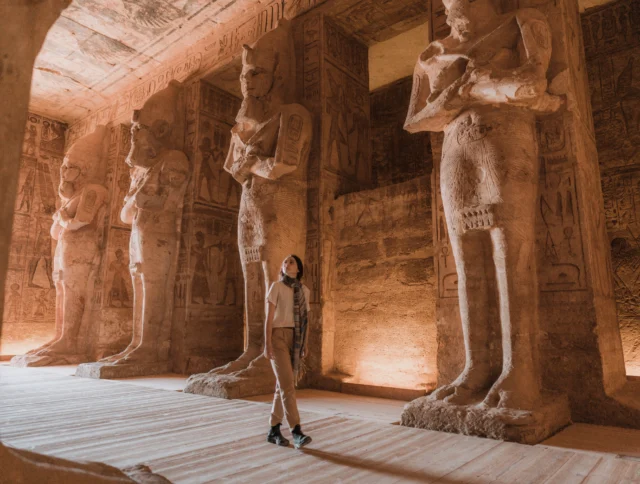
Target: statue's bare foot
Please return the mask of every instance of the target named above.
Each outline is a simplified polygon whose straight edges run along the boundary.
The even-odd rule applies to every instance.
[[[465,369],[457,379],[452,383],[441,387],[435,390],[430,396],[430,400],[442,400],[455,405],[464,405],[472,403],[477,399],[478,393],[487,388],[491,383],[490,379],[491,375],[489,365],[481,367],[480,366],[469,369]]]
[[[100,363],[113,363],[118,361],[124,358],[136,348],[138,344],[131,343],[126,349],[121,352],[99,360]]]
[[[214,375],[224,375],[238,372],[243,370],[247,368],[251,363],[254,359],[260,355],[260,353],[256,351],[246,351],[239,357],[235,360],[223,366],[210,370],[207,374]]]
[[[503,373],[491,388],[484,401],[486,405],[493,407],[523,410],[530,410],[534,409],[540,397],[539,386],[534,377],[528,372],[521,374],[513,370],[507,373]]]
[[[54,342],[49,343],[45,347],[41,347],[39,351],[32,356],[54,356],[71,355],[77,353],[77,349],[75,345],[71,345],[62,338]]]
[[[140,363],[153,363],[157,361],[157,352],[154,348],[141,345],[131,350],[121,353],[118,358],[109,363],[113,365],[126,365]]]
[[[57,338],[59,339],[54,339],[37,348],[31,350],[26,353],[25,354],[25,355],[32,356],[38,356],[40,352],[46,350],[52,345],[58,342],[62,338]]]

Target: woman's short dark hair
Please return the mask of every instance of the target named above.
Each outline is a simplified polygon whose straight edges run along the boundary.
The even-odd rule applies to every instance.
[[[303,276],[304,271],[303,264],[301,260],[297,255],[291,254],[290,256],[294,258],[298,266],[298,272],[296,278],[299,280],[301,280]],[[281,268],[280,272],[281,276],[285,275]]]

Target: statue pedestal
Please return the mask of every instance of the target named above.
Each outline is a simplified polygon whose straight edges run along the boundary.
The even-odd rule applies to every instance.
[[[469,405],[456,405],[438,400],[430,400],[428,396],[422,397],[407,404],[402,415],[401,424],[405,426],[470,435],[527,444],[537,444],[571,423],[571,414],[568,400],[565,395],[546,394],[534,411],[529,411],[490,407],[482,403],[481,399]]]
[[[191,375],[183,392],[230,399],[269,394],[275,392],[276,379],[272,369],[266,359],[260,358],[259,360],[255,360],[245,369],[227,374],[206,373]]]
[[[79,365],[74,376],[89,378],[100,379],[111,379],[133,377],[155,375],[167,373],[171,372],[171,363],[168,361],[160,361],[162,362],[119,364],[114,364],[105,362],[87,363]]]
[[[87,355],[26,355],[18,355],[13,357],[10,362],[11,366],[20,368],[49,366],[56,365],[74,365],[88,362],[93,359]]]

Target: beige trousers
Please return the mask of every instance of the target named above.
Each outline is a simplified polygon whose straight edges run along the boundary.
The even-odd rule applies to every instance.
[[[291,360],[291,355],[293,350],[294,338],[294,328],[274,328],[272,331],[272,349],[274,357],[271,361],[272,367],[277,380],[273,404],[270,419],[270,425],[273,426],[283,422],[283,417],[285,417],[291,429],[300,424],[300,419],[296,401],[295,390],[295,385]]]

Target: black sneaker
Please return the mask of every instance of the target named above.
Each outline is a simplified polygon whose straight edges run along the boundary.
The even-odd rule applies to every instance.
[[[312,438],[302,433],[300,425],[296,425],[292,431],[292,434],[294,443],[294,447],[297,449],[303,447],[312,442]]]
[[[289,441],[281,434],[280,429],[280,424],[271,427],[267,437],[267,442],[275,444],[281,446],[288,447]]]

